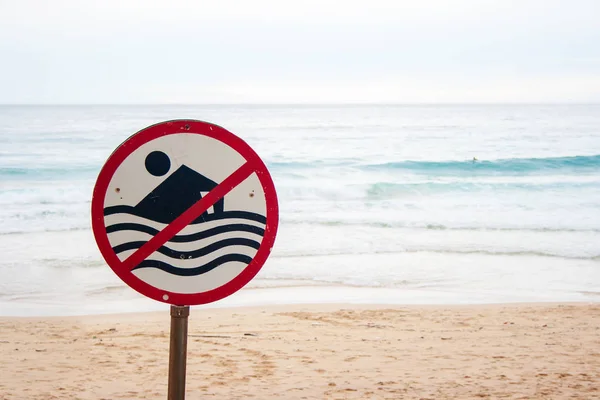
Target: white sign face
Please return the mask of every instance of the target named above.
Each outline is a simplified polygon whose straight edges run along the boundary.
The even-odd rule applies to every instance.
[[[108,160],[98,179],[94,195],[92,209],[94,230],[100,249],[112,269],[128,284],[142,293],[157,300],[180,305],[199,304],[220,299],[238,290],[256,274],[268,256],[274,241],[278,217],[275,191],[268,172],[260,159],[243,141],[220,127],[196,121],[174,121],[150,127],[129,138]]]

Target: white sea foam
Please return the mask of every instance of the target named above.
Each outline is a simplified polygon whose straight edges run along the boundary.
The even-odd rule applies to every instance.
[[[94,182],[107,156],[129,135],[150,124],[184,115],[217,123],[245,139],[267,163],[278,191],[281,220],[279,234],[269,261],[248,286],[257,297],[239,294],[218,304],[232,304],[239,299],[254,304],[257,300],[303,302],[310,291],[278,292],[273,287],[310,286],[313,290],[327,284],[310,299],[370,299],[397,301],[481,302],[486,301],[596,299],[591,293],[600,293],[600,106],[440,106],[282,107],[255,106],[79,107],[0,107],[0,281],[0,314],[8,312],[6,304],[32,311],[36,305],[46,313],[106,310],[123,302],[145,308],[150,304],[128,289],[103,262],[90,229],[90,204]],[[381,290],[353,297],[349,291],[330,289],[347,286]],[[233,219],[227,222],[265,227],[260,222]],[[179,234],[197,233],[197,227],[189,226]],[[22,129],[22,119],[38,121]],[[187,245],[177,242],[171,247],[184,251]],[[147,234],[138,233],[140,240],[147,240]],[[148,224],[159,230],[164,224]]]

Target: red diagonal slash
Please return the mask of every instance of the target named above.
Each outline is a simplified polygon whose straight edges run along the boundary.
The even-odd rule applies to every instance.
[[[184,228],[190,224],[209,208],[247,178],[254,172],[254,168],[247,162],[239,168],[219,184],[205,196],[204,196],[188,209],[126,259],[121,263],[121,268],[131,271],[134,268],[148,257]]]

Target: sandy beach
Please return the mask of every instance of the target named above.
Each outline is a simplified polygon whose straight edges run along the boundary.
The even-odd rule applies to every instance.
[[[520,304],[473,306],[376,306],[336,305],[274,306],[259,308],[213,309],[191,308],[188,353],[187,398],[260,399],[515,399],[600,399],[600,304]],[[168,360],[169,324],[168,312],[75,317],[21,318],[0,318],[0,347],[3,361],[0,367],[0,399],[166,399]]]

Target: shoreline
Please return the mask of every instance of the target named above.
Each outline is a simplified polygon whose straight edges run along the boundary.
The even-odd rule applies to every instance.
[[[292,287],[247,287],[220,301],[199,306],[194,306],[193,309],[215,309],[245,307],[267,307],[281,305],[292,306],[309,306],[313,304],[348,304],[370,306],[433,306],[513,304],[533,304],[600,303],[600,295],[594,294],[563,292],[533,293],[524,291],[488,292],[483,290],[479,291],[421,288],[400,289],[396,288],[345,286],[340,285],[312,285]],[[124,285],[117,291],[91,296],[52,297],[48,296],[31,299],[27,302],[15,299],[8,301],[0,299],[0,317],[58,317],[150,312],[168,311],[169,305],[146,298]]]
[[[215,311],[239,313],[246,311],[250,313],[263,312],[310,311],[330,312],[343,309],[356,310],[388,309],[397,310],[436,310],[455,311],[484,309],[497,310],[507,308],[522,308],[575,307],[600,306],[600,300],[596,301],[577,301],[561,302],[557,301],[537,302],[504,302],[463,304],[411,303],[404,304],[390,303],[349,303],[343,302],[321,303],[293,303],[287,304],[241,305],[220,305],[213,303],[190,306],[190,319],[196,314],[211,313]],[[122,312],[67,315],[14,316],[10,315],[0,315],[0,322],[14,320],[30,321],[96,319],[100,320],[129,318],[135,315],[150,317],[169,316],[170,305],[160,303],[165,309],[161,310],[126,311]]]

